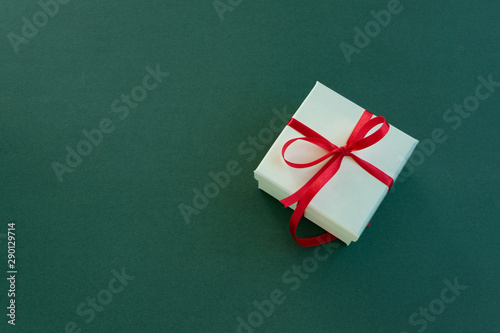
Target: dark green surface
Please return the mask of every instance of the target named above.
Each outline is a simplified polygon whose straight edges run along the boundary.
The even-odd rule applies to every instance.
[[[416,332],[425,325],[409,325],[409,317],[440,297],[447,280],[469,286],[429,322],[425,332],[500,332],[498,213],[500,88],[459,124],[443,120],[445,111],[474,93],[480,75],[500,82],[499,1],[401,1],[403,10],[348,63],[339,46],[343,42],[353,45],[354,28],[373,20],[369,12],[387,8],[388,1],[285,1],[243,0],[220,19],[211,1],[121,1],[70,1],[26,44],[20,44],[16,53],[7,36],[11,32],[20,35],[24,16],[31,20],[40,9],[35,1],[1,2],[0,85],[0,218],[1,276],[6,276],[6,233],[8,221],[16,220],[17,269],[16,326],[7,325],[7,280],[0,284],[1,332],[62,332],[71,320],[84,332],[236,332],[239,316],[246,319],[256,309],[253,302],[267,300],[276,288],[283,292],[284,301],[254,332]],[[274,109],[294,112],[317,80],[385,119],[395,126],[422,141],[431,137],[433,129],[442,128],[447,136],[425,160],[392,189],[357,244],[339,246],[306,277],[299,279],[290,271],[294,265],[315,264],[315,249],[298,247],[288,232],[291,211],[258,189],[252,174],[270,143],[254,155],[238,153],[238,146],[270,124]],[[111,119],[115,128],[72,173],[66,173],[60,183],[50,165],[54,161],[64,162],[66,145],[75,148],[84,129],[91,130],[104,118]],[[233,159],[242,171],[187,224],[177,206],[192,203],[194,188],[201,189],[210,181],[209,172],[220,172]],[[112,102],[142,83],[147,66],[171,73],[122,121],[111,109]],[[88,323],[75,312],[79,304],[108,287],[114,269],[135,277]],[[318,231],[306,222],[300,230],[304,234]]]

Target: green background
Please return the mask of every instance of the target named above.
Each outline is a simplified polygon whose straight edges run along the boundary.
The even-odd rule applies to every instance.
[[[387,9],[388,1],[281,1],[243,0],[220,18],[211,1],[70,1],[15,52],[7,34],[22,35],[23,17],[31,21],[40,8],[36,1],[0,2],[0,176],[0,270],[1,332],[63,332],[68,322],[74,321],[82,332],[236,332],[239,316],[246,321],[256,309],[253,303],[268,300],[274,289],[282,290],[284,299],[254,332],[415,332],[424,325],[410,325],[409,317],[439,298],[447,280],[468,286],[431,321],[426,322],[425,332],[498,332],[500,328],[498,185],[500,87],[459,125],[442,119],[445,111],[474,93],[480,75],[500,81],[499,2],[494,0],[441,2],[401,0],[402,11],[348,62],[339,47],[342,42],[354,45],[355,26],[363,28],[373,18],[369,11]],[[258,189],[252,174],[271,142],[253,158],[238,151],[238,146],[270,125],[274,109],[295,112],[317,80],[421,141],[431,138],[433,129],[442,128],[448,138],[420,161],[393,187],[359,241],[347,247],[339,242],[325,261],[316,262],[314,248],[298,247],[287,230],[292,211]],[[50,163],[65,161],[66,145],[74,148],[83,137],[82,129],[95,129],[103,118],[112,119],[115,129],[59,183]],[[181,203],[192,205],[195,190],[210,182],[209,171],[220,172],[234,159],[242,171],[187,223],[178,208]],[[112,102],[142,83],[147,66],[171,73],[122,121],[111,109]],[[75,312],[78,305],[108,287],[114,269],[135,277],[88,323]],[[16,327],[7,324],[7,222],[16,220]],[[304,263],[318,266],[302,279],[288,270]],[[319,232],[310,222],[303,222],[299,231],[303,235]]]

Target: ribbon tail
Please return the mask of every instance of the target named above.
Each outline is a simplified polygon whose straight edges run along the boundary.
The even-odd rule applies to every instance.
[[[310,202],[321,189],[336,173],[339,169],[343,158],[335,158],[323,172],[317,174],[314,181],[305,192],[299,201],[292,215],[290,222],[290,232],[298,244],[302,246],[309,247],[320,245],[338,239],[329,233],[325,233],[311,238],[299,238],[296,234],[298,224],[304,214],[306,209]]]
[[[299,201],[297,206],[292,215],[290,222],[290,231],[296,242],[300,245],[306,247],[311,247],[327,243],[338,238],[327,232],[323,234],[314,237],[306,238],[301,238],[297,237],[296,233],[299,221],[300,221],[304,213],[306,207]]]
[[[340,157],[340,155],[331,158],[313,177],[297,191],[291,195],[285,198],[280,201],[285,207],[288,207],[293,204],[299,201],[304,196],[311,185]]]

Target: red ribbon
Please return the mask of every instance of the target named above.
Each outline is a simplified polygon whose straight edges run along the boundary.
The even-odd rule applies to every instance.
[[[334,144],[301,122],[293,118],[286,124],[305,136],[289,140],[282,148],[282,157],[289,166],[296,168],[306,168],[317,164],[327,159],[330,159],[308,182],[297,191],[291,195],[280,201],[287,207],[297,202],[297,205],[292,215],[290,222],[290,230],[294,238],[299,245],[307,247],[316,246],[336,239],[338,238],[328,233],[309,238],[298,238],[296,235],[297,226],[309,203],[325,184],[337,173],[344,157],[349,156],[366,171],[384,184],[390,189],[394,181],[391,177],[376,167],[355,155],[351,152],[364,149],[375,144],[383,138],[389,131],[389,125],[383,117],[375,117],[372,119],[373,114],[365,110],[353,131],[347,141],[345,146],[339,147]],[[285,158],[285,151],[291,144],[299,140],[305,141],[316,145],[328,151],[325,155],[311,162],[302,164],[298,163],[292,163]],[[371,134],[367,136],[370,131],[381,124],[381,126]]]

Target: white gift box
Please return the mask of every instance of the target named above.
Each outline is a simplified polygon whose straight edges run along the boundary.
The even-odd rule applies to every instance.
[[[357,241],[386,194],[388,190],[387,186],[363,169],[351,157],[345,156],[342,161],[340,169],[316,195],[308,205],[304,216],[348,245],[353,241]],[[344,146],[363,113],[364,109],[318,82],[314,87],[293,117],[309,127],[339,147]],[[259,188],[279,200],[291,195],[309,181],[329,159],[311,167],[300,169],[291,167],[285,163],[281,154],[283,145],[289,140],[304,136],[289,126],[285,127],[254,172]],[[377,167],[395,180],[409,158],[418,141],[391,125],[387,135],[372,146],[352,153]],[[287,159],[296,163],[306,163],[324,155],[325,151],[318,147],[305,143],[294,143],[296,148],[287,150]],[[295,209],[295,203],[290,208]]]

